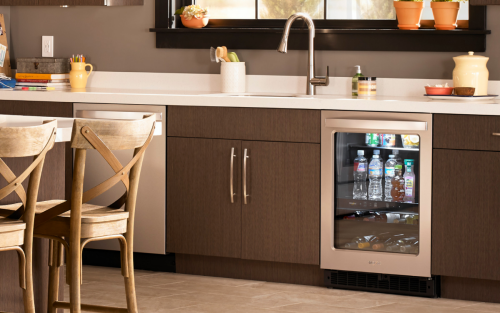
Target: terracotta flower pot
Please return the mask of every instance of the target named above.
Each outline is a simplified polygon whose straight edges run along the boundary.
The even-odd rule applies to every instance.
[[[183,25],[188,28],[192,28],[199,29],[204,27],[208,24],[209,20],[209,16],[205,16],[202,18],[198,19],[194,18],[194,17],[189,20],[186,20],[183,15],[180,15],[181,19]]]
[[[460,7],[460,2],[431,2],[431,7],[433,12],[435,23],[434,27],[439,30],[454,30],[457,26],[457,20]]]
[[[422,11],[424,7],[424,2],[404,1],[394,1],[394,6],[396,10],[397,20],[398,18],[398,25],[399,29],[408,30],[418,29],[420,26],[420,22]]]

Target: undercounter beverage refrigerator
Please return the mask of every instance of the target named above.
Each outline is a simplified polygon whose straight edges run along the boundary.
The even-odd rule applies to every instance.
[[[431,279],[431,205],[432,163],[432,114],[387,113],[343,111],[322,111],[321,172],[321,268],[329,270],[411,276]]]

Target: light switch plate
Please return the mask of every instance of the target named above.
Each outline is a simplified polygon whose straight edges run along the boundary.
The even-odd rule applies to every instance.
[[[54,57],[54,36],[42,36],[42,57]]]

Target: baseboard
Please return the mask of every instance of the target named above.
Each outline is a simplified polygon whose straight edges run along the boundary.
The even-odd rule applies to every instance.
[[[324,286],[323,278],[324,276],[323,270],[317,265],[296,264],[248,260],[219,257],[180,254],[176,254],[176,269],[178,273],[208,276],[254,280],[285,283],[320,286]]]
[[[134,269],[164,272],[176,272],[175,255],[173,254],[160,255],[154,254],[138,253],[134,253]],[[84,265],[88,265],[120,268],[120,251],[113,251],[93,249],[84,249],[82,257]]]
[[[454,277],[442,276],[441,279],[441,297],[444,298],[465,300],[500,303],[500,281]]]

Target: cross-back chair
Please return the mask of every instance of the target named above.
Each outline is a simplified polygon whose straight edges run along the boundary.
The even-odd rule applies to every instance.
[[[53,147],[56,137],[57,121],[49,121],[40,126],[28,127],[0,127],[0,174],[7,180],[7,185],[0,190],[0,200],[15,192],[21,200],[20,205],[14,205],[14,212],[10,209],[4,209],[0,205],[0,251],[6,251],[13,250],[17,251],[19,259],[19,282],[23,292],[24,306],[25,312],[35,313],[33,287],[32,264],[33,235],[35,214],[38,192],[44,162],[47,152]],[[1,158],[19,158],[21,157],[34,157],[33,161],[22,174],[17,177]],[[21,184],[29,177],[27,193]]]
[[[81,310],[99,312],[137,312],[133,263],[133,245],[135,208],[141,168],[145,152],[153,137],[155,126],[155,114],[145,116],[142,120],[127,121],[123,120],[105,120],[75,119],[73,127],[71,145],[75,153],[71,199],[69,201],[59,200],[39,202],[36,209],[37,213],[35,221],[35,237],[51,239],[50,244],[48,306],[48,313],[56,313],[57,308],[68,309],[73,313],[80,313]],[[121,249],[121,263],[126,292],[127,308],[119,308],[85,304],[81,304],[80,287],[82,280],[82,250],[88,242],[118,238]],[[86,152],[90,149],[96,149],[108,163],[115,173],[112,177],[87,191],[83,192]],[[92,205],[87,203],[120,182],[124,185],[126,190],[123,196],[107,206]],[[66,281],[70,286],[70,302],[58,301],[59,281],[59,270],[63,263],[63,246],[66,251],[67,270]],[[132,159],[127,165],[123,166],[111,151],[135,149]]]

